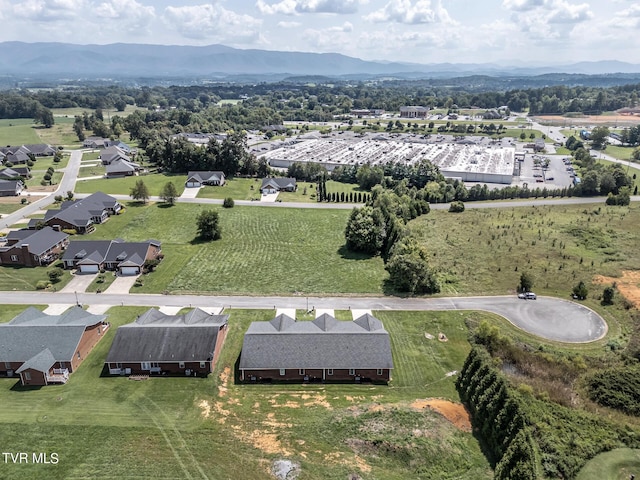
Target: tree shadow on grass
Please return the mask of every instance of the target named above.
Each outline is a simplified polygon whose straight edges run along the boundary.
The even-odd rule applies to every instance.
[[[211,243],[216,241],[214,240],[205,239],[199,236],[196,236],[190,241],[189,242],[190,245],[199,245]]]
[[[172,204],[167,202],[157,203],[157,208],[164,209],[170,208],[174,206],[175,204],[176,203]]]
[[[129,201],[127,205],[128,208],[135,207],[144,207],[148,205],[148,202],[138,201]]]
[[[410,298],[421,297],[415,295],[408,292],[404,292],[398,291],[389,278],[385,278],[382,283],[382,289],[384,294],[388,296],[393,296],[401,298]]]
[[[374,258],[376,255],[363,252],[355,252],[348,249],[346,245],[342,245],[337,252],[343,259],[352,260],[368,260]]]

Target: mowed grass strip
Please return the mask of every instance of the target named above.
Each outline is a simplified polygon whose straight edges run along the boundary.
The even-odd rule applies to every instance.
[[[472,434],[459,431],[437,413],[409,407],[412,401],[436,394],[455,400],[436,389],[419,385],[392,386],[343,384],[335,385],[237,385],[234,369],[239,356],[245,331],[252,321],[269,320],[276,314],[273,310],[230,310],[228,334],[214,373],[207,378],[157,378],[136,382],[122,377],[102,379],[99,375],[118,326],[133,321],[146,307],[114,307],[108,311],[109,331],[65,385],[40,388],[19,388],[13,379],[0,380],[0,402],[11,407],[0,412],[0,439],[16,451],[57,453],[61,461],[56,465],[2,465],[2,478],[249,478],[267,478],[272,460],[285,458],[300,462],[304,479],[343,479],[353,472],[381,479],[420,478],[458,478],[467,473],[477,479],[491,478],[491,470]],[[374,312],[394,335],[406,336],[412,340],[393,347],[396,360],[399,348],[416,348],[425,325],[464,327],[464,318],[457,312]],[[432,369],[432,364],[450,362],[459,371],[463,360],[454,359],[463,348],[450,344],[435,358],[426,349],[417,356],[421,368]],[[401,374],[405,366],[398,362],[394,373],[408,379],[413,376]]]
[[[250,294],[335,293],[381,293],[383,280],[386,274],[380,257],[359,256],[345,253],[343,231],[349,212],[340,210],[270,209],[237,206],[231,209],[214,206],[179,204],[172,207],[153,204],[145,206],[130,203],[125,213],[111,218],[107,223],[98,227],[92,238],[123,238],[129,241],[139,241],[153,238],[162,240],[165,258],[154,273],[143,277],[144,285],[135,292],[204,292]],[[223,238],[213,242],[199,242],[196,238],[197,233],[196,218],[200,211],[211,208],[219,212]]]
[[[93,193],[99,191],[109,194],[115,195],[120,194],[125,195],[129,195],[132,188],[138,180],[142,180],[148,188],[150,196],[158,196],[166,183],[173,182],[176,188],[178,195],[181,195],[185,187],[186,175],[179,175],[147,174],[149,175],[132,176],[116,178],[88,180],[80,181],[76,183],[75,192],[80,193]]]
[[[640,469],[640,450],[636,449],[623,448],[619,448],[608,452],[599,454],[585,465],[576,478],[576,480],[628,480],[634,475],[638,476]]]

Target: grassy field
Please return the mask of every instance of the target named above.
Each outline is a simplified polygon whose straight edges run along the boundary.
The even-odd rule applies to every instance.
[[[0,215],[3,214],[10,214],[23,207],[19,202],[14,202],[16,203],[0,203]]]
[[[35,127],[32,119],[0,119],[0,146],[10,145],[33,144],[41,143],[40,137],[38,135],[38,131]]]
[[[576,480],[629,480],[633,473],[636,477],[640,477],[640,450],[624,448],[620,448],[599,455],[587,463],[576,478]]]
[[[236,200],[248,200],[260,198],[260,191],[261,179],[236,178],[226,180],[222,187],[210,186],[201,187],[198,193],[198,198],[203,198],[222,199],[230,197]]]
[[[93,193],[99,191],[109,194],[121,194],[128,195],[131,189],[135,184],[137,180],[142,180],[146,185],[151,196],[159,195],[162,188],[168,182],[173,182],[179,195],[184,191],[184,184],[186,180],[186,175],[174,175],[151,174],[146,175],[117,178],[80,181],[76,185],[75,192],[80,193]]]
[[[205,207],[201,205],[180,204],[170,207],[152,204],[145,206],[131,203],[125,214],[111,218],[109,222],[98,227],[92,238],[122,238],[132,241],[154,238],[161,240],[165,258],[155,272],[144,278],[145,283],[139,292],[204,292],[256,294],[276,293],[291,294],[296,291],[306,293],[382,293],[382,281],[385,275],[382,260],[378,257],[356,255],[344,251],[343,227],[350,211],[334,210],[273,209],[242,207],[227,209],[216,206],[211,207],[220,212],[222,239],[214,242],[202,243],[196,241],[196,216]]]
[[[108,311],[112,327],[66,385],[41,388],[17,388],[13,380],[0,380],[0,401],[11,408],[0,412],[0,441],[6,451],[58,453],[58,465],[0,465],[0,476],[4,479],[33,478],[232,478],[255,479],[268,478],[273,460],[285,459],[300,463],[300,480],[346,479],[351,474],[380,479],[491,479],[492,473],[473,434],[460,431],[440,415],[428,409],[411,405],[415,400],[438,396],[455,401],[459,398],[453,388],[454,377],[443,376],[450,369],[460,369],[469,346],[464,339],[464,318],[470,314],[484,319],[485,315],[456,312],[422,313],[376,312],[392,335],[395,369],[390,386],[356,385],[236,385],[234,367],[239,355],[244,332],[251,321],[272,319],[272,310],[230,310],[229,332],[214,375],[206,379],[180,378],[157,378],[141,382],[99,376],[117,326],[132,321],[144,308],[116,307]],[[426,339],[423,331],[445,331],[451,340],[445,343]]]
[[[608,207],[604,205],[524,207],[509,209],[470,209],[458,216],[442,211],[434,211],[410,223],[431,255],[431,263],[440,273],[443,283],[443,294],[509,294],[514,293],[522,272],[530,272],[534,279],[534,287],[537,292],[566,298],[575,284],[582,280],[591,286],[594,275],[619,276],[622,270],[636,270],[640,268],[640,257],[636,255],[637,235],[636,225],[640,220],[640,207]]]
[[[0,266],[0,290],[5,291],[19,290],[20,291],[32,291],[36,289],[36,284],[40,281],[45,281],[49,282],[49,278],[47,273],[50,269],[55,268],[56,261],[48,267],[20,267]],[[71,278],[70,271],[65,270],[63,275],[57,283],[53,284],[54,290],[59,290],[67,284]]]

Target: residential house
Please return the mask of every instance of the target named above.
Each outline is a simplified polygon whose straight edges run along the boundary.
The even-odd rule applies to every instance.
[[[18,196],[24,188],[24,183],[20,180],[4,180],[0,179],[0,196]]]
[[[61,259],[65,268],[76,268],[79,273],[96,273],[102,269],[116,272],[120,275],[136,275],[141,274],[145,261],[149,260],[158,259],[161,254],[161,242],[154,240],[149,240],[142,242],[126,242],[120,239],[114,240],[80,240],[70,242]]]
[[[32,230],[26,229],[9,232],[6,238],[6,243],[0,247],[0,265],[22,266],[33,267],[51,264],[68,245],[68,234],[54,230],[50,227],[46,227],[39,230]]]
[[[106,166],[106,176],[109,178],[119,177],[130,176],[134,175],[142,169],[139,164],[121,159],[116,159]]]
[[[95,230],[94,225],[103,223],[107,221],[110,215],[117,214],[122,208],[120,204],[115,198],[101,192],[97,192],[83,199],[62,202],[60,209],[51,209],[46,212],[44,219],[32,219],[27,226],[30,228],[36,228],[42,224],[61,230],[69,229],[81,234],[90,233]]]
[[[297,187],[296,178],[287,178],[278,177],[274,178],[263,178],[262,183],[260,190],[261,193],[270,193],[270,194],[284,191],[285,192],[292,192],[296,191]]]
[[[100,155],[100,159],[103,165],[107,165],[111,164],[114,160],[124,160],[129,162],[132,160],[129,156],[124,150],[117,146],[109,146],[102,151]]]
[[[204,185],[220,186],[224,185],[225,181],[225,174],[221,171],[189,171],[187,179],[185,185],[187,187],[200,187]]]
[[[54,156],[56,152],[55,148],[48,144],[30,144],[22,146],[30,152],[27,152],[30,153],[36,157]]]
[[[410,118],[412,119],[417,118],[423,118],[423,119],[427,117],[429,111],[429,107],[419,106],[401,106],[400,109],[400,118]]]
[[[119,327],[105,362],[107,371],[112,375],[172,375],[205,377],[213,371],[227,333],[228,315],[211,315],[197,308],[181,315],[167,315],[153,308],[138,317],[135,322]]]
[[[19,375],[22,385],[40,386],[55,383],[66,383],[70,374],[76,370],[109,328],[105,315],[94,315],[87,312],[79,306],[75,306],[60,315],[48,315],[33,307],[29,307],[9,322],[0,325],[0,376],[15,378]]]
[[[0,171],[0,179],[9,180],[15,180],[26,179],[31,178],[30,167],[12,167],[10,168],[5,168]]]
[[[83,147],[86,148],[100,149],[108,146],[109,139],[97,136],[89,136],[84,139],[83,143]]]
[[[309,382],[313,381],[332,382],[364,382],[387,383],[390,379],[390,374],[393,364],[389,334],[378,319],[368,314],[364,315],[353,321],[338,321],[332,315],[324,314],[312,321],[297,321],[282,313],[270,321],[252,322],[245,334],[239,365],[241,381],[259,382],[276,381]]]
[[[26,164],[32,159],[29,156],[29,154],[22,151],[17,151],[14,153],[10,153],[6,154],[4,161],[5,164],[18,165],[22,164]]]

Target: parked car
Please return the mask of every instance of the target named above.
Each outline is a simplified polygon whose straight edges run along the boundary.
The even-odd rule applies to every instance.
[[[519,299],[526,299],[526,294],[524,293],[519,293],[518,296]]]
[[[537,298],[536,294],[532,292],[526,292],[525,297],[528,300],[536,300]]]

